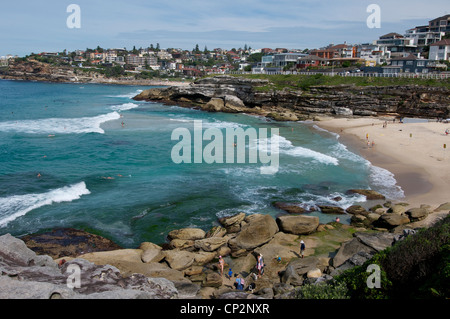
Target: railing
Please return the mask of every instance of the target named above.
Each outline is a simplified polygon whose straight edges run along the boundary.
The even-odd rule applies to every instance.
[[[256,73],[241,71],[229,71],[224,73],[209,73],[212,74],[228,74],[235,75],[256,74],[279,75],[312,75],[321,74],[327,76],[357,77],[367,77],[400,78],[408,78],[431,79],[446,79],[450,78],[450,73],[367,73],[361,72],[353,73],[333,72],[321,72],[313,71],[309,72],[287,71],[272,72]]]

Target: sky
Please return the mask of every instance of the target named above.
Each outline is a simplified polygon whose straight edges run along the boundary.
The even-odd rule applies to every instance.
[[[119,48],[148,47],[159,43],[161,48],[178,48],[192,50],[197,43],[202,50],[205,46],[209,49],[220,48],[229,49],[249,46],[255,49],[264,48],[312,49],[345,42],[353,44],[362,43],[371,43],[382,35],[392,32],[404,34],[406,30],[419,25],[426,25],[430,20],[450,13],[450,4],[448,0],[319,0],[219,0],[110,0],[106,1],[92,0],[11,0],[2,2],[0,10],[0,57],[9,54],[24,56],[31,53],[61,51],[101,47],[106,48]],[[74,3],[80,7],[80,28],[69,28],[66,21],[73,12],[67,12],[67,7]],[[366,21],[374,11],[367,12],[367,8],[371,3],[380,7],[380,28],[369,28]]]

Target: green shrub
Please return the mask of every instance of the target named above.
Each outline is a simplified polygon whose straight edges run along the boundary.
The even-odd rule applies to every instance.
[[[350,299],[347,295],[347,286],[343,283],[335,283],[329,284],[325,283],[315,284],[317,285],[310,284],[302,286],[297,290],[296,297],[298,299]]]
[[[345,284],[348,290],[348,294],[351,298],[362,299],[376,299],[415,298],[425,299],[436,298],[450,298],[450,287],[450,215],[432,227],[420,230],[417,234],[410,236],[390,247],[376,254],[362,266],[355,267],[344,272],[335,278],[337,282]],[[376,264],[380,266],[381,274],[381,288],[368,288],[367,279],[370,274],[365,271],[370,264]]]

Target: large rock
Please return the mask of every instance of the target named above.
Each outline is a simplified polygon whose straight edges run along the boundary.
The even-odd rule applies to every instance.
[[[323,214],[345,214],[345,212],[343,208],[335,206],[319,205],[318,206]]]
[[[241,249],[250,250],[262,245],[272,239],[279,229],[276,222],[271,216],[267,215],[262,215],[256,214],[251,216],[247,220],[247,224],[242,227],[240,231],[235,238],[229,240],[229,245],[232,250],[237,250]]]
[[[419,221],[427,217],[429,212],[429,210],[428,209],[424,207],[419,207],[421,208],[412,208],[406,211],[405,214],[409,217],[411,221]]]
[[[182,228],[184,229],[179,229],[169,232],[168,237],[170,239],[175,239],[194,240],[202,239],[205,237],[206,233],[202,229],[196,228]]]
[[[376,233],[371,233],[359,232],[354,234],[354,238],[342,244],[332,261],[332,265],[336,268],[340,266],[345,263],[348,259],[352,258],[355,254],[360,253],[365,253],[369,255],[372,255],[389,247],[394,243],[395,234],[388,233],[384,232]]]
[[[280,228],[284,232],[294,234],[296,235],[309,234],[315,231],[319,225],[319,218],[315,216],[279,216],[276,220]]]
[[[227,244],[228,240],[227,238],[221,237],[211,237],[209,238],[202,239],[200,240],[196,240],[194,244],[195,248],[200,249],[204,250],[202,251],[210,252],[214,251],[218,249],[222,246]]]
[[[285,211],[291,214],[301,214],[309,211],[300,206],[298,205],[300,204],[293,203],[279,202],[275,202],[274,201],[273,206],[277,208]]]
[[[155,262],[159,262],[162,258],[161,253],[162,249],[163,248],[159,246],[150,242],[145,242],[140,245],[140,249],[143,251],[141,256],[141,260],[145,263]]]
[[[178,270],[182,270],[186,269],[192,265],[194,263],[195,259],[195,253],[189,252],[190,251],[176,250],[168,250],[163,252],[166,261],[172,269]]]
[[[281,280],[282,283],[289,284],[293,286],[299,286],[303,284],[304,279],[304,275],[306,275],[309,271],[323,268],[318,257],[309,256],[304,258],[295,259],[290,262],[286,268],[286,270],[282,273]]]
[[[410,222],[409,218],[406,216],[402,214],[391,213],[387,213],[382,215],[381,214],[380,218],[373,223],[374,226],[381,228],[391,229],[396,227]]]

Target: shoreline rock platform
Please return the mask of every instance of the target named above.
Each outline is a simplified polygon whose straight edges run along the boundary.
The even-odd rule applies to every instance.
[[[138,298],[167,299],[283,299],[295,298],[295,287],[331,280],[346,269],[362,264],[377,252],[391,246],[405,233],[413,233],[415,229],[428,227],[450,213],[450,203],[445,203],[434,209],[430,206],[412,207],[405,203],[386,202],[368,210],[355,206],[349,207],[344,214],[353,214],[351,225],[334,222],[320,224],[317,218],[304,213],[298,214],[286,213],[275,218],[268,215],[239,213],[218,220],[219,225],[207,231],[197,228],[183,228],[170,231],[167,236],[168,244],[163,247],[150,242],[145,242],[135,249],[116,248],[112,242],[94,235],[75,230],[57,230],[47,233],[24,237],[30,247],[22,240],[7,234],[0,237],[0,298],[45,298],[88,299],[95,298],[130,299]],[[69,249],[75,242],[87,242],[86,238],[106,245],[97,247],[98,251],[86,250],[78,256],[77,250]],[[67,279],[74,264],[81,269],[81,287],[72,289],[67,288]],[[256,278],[256,256],[263,255],[265,265],[263,277]],[[237,290],[234,286],[236,275],[245,279],[245,289],[251,284],[256,284],[254,290]],[[223,256],[226,264],[222,276],[218,267],[218,256]],[[306,243],[304,258],[300,256],[300,240]],[[71,256],[58,257],[65,251],[71,252]],[[60,252],[52,243],[51,238],[60,245]],[[227,275],[230,268],[233,275]],[[46,253],[47,248],[53,258]]]

